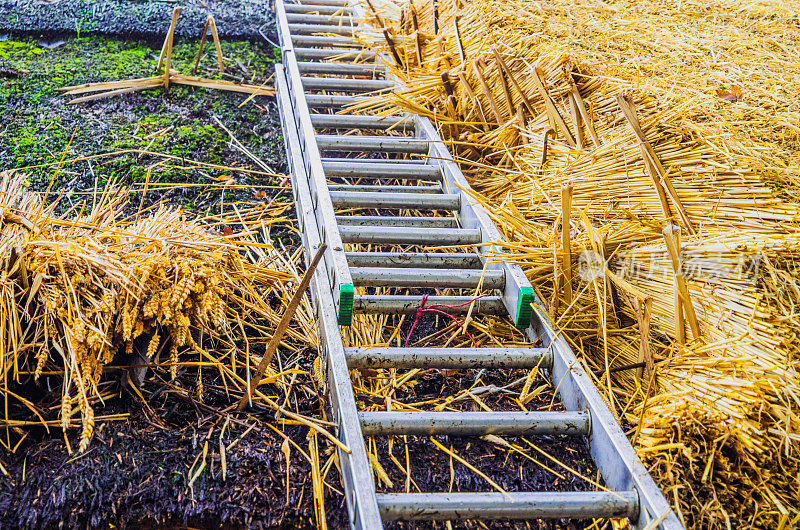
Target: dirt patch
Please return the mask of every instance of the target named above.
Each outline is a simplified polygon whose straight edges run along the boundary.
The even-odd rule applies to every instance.
[[[2,457],[9,476],[0,481],[0,528],[106,527],[110,524],[123,527],[147,527],[224,526],[235,528],[307,528],[314,525],[314,518],[309,465],[293,447],[291,452],[287,487],[286,456],[281,449],[284,439],[264,424],[263,420],[275,421],[266,413],[236,417],[223,429],[226,420],[208,407],[229,404],[219,380],[207,379],[205,404],[190,398],[176,399],[175,388],[169,393],[154,380],[147,381],[143,392],[158,416],[141,414],[141,403],[125,393],[105,408],[103,412],[132,412],[131,421],[101,423],[91,447],[82,455],[68,455],[64,440],[42,433],[32,433],[15,454]],[[303,427],[284,427],[281,431],[306,451],[308,429]],[[298,412],[318,416],[321,404],[316,398],[294,403]],[[333,493],[328,500],[331,522],[342,521],[341,498]],[[192,388],[192,374],[184,374],[176,388]],[[195,476],[207,443],[206,468]],[[225,475],[222,471],[221,445],[225,446]],[[327,480],[335,485],[338,480],[334,471]],[[76,434],[71,441],[73,448],[77,441]]]

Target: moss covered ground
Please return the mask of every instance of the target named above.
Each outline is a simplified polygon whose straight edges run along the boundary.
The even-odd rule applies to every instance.
[[[226,202],[248,200],[260,186],[276,186],[280,181],[274,176],[235,170],[260,170],[241,152],[231,145],[229,136],[212,118],[217,117],[244,145],[276,172],[282,171],[282,140],[273,101],[258,96],[243,104],[248,95],[182,86],[133,93],[71,106],[56,88],[90,82],[118,80],[153,75],[161,43],[140,40],[123,40],[94,34],[65,40],[55,48],[47,49],[52,43],[28,36],[0,42],[0,71],[15,73],[0,80],[0,168],[25,171],[35,188],[47,187],[62,156],[67,161],[53,181],[54,188],[76,197],[97,185],[102,188],[108,181],[140,188],[149,177],[149,189],[165,191],[148,194],[148,201],[164,199],[200,214]],[[231,60],[224,78],[261,84],[272,74],[275,53],[270,46],[247,41],[223,41],[223,53]],[[189,74],[197,51],[197,40],[179,39],[174,47],[173,68]],[[219,79],[209,46],[198,74]],[[224,193],[214,183],[229,182]],[[209,168],[208,164],[226,167],[222,169]]]

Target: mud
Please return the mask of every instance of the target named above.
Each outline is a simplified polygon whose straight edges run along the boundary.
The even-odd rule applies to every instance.
[[[104,408],[102,413],[131,412],[131,420],[100,423],[90,448],[82,455],[68,454],[64,440],[43,432],[32,432],[15,454],[3,454],[2,461],[9,474],[0,481],[0,528],[99,528],[111,525],[123,528],[203,527],[254,528],[307,528],[315,526],[309,464],[294,450],[290,455],[287,490],[287,462],[281,447],[284,439],[260,422],[273,419],[265,411],[252,416],[233,417],[225,429],[225,418],[210,407],[229,403],[219,382],[209,377],[205,404],[190,397],[179,398],[159,391],[159,384],[151,380],[146,383],[143,392],[156,415],[145,415],[139,402],[124,393]],[[332,527],[342,528],[341,497],[331,492],[327,501]],[[307,451],[307,427],[284,427],[283,432]],[[321,403],[316,398],[294,404],[299,412],[318,415]],[[192,374],[185,374],[176,386],[192,389]],[[206,443],[206,467],[197,475]],[[221,454],[225,445],[225,471],[223,475]],[[77,439],[71,434],[71,446],[76,447]],[[337,481],[334,473],[328,481]]]

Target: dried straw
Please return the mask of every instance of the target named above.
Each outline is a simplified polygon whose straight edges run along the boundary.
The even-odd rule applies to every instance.
[[[786,3],[769,0],[744,5],[722,0],[710,3],[625,0],[612,5],[596,0],[438,2],[435,14],[429,2],[372,1],[372,9],[357,3],[368,25],[359,36],[372,47],[387,54],[385,32],[391,37],[402,63],[391,67],[399,88],[351,109],[356,112],[387,113],[399,108],[431,117],[456,153],[481,202],[507,238],[498,259],[511,259],[521,264],[559,327],[583,358],[613,411],[636,425],[630,435],[688,526],[707,528],[787,525],[799,515],[795,483],[800,461],[797,325],[798,178],[800,65],[792,51],[797,45],[796,17]],[[683,235],[673,262],[667,250],[662,229],[678,224]],[[557,278],[570,276],[563,263],[570,256],[573,270],[572,301]],[[571,187],[571,218],[564,219],[561,192]]]
[[[85,449],[92,437],[95,418],[93,403],[103,401],[99,387],[104,367],[116,359],[166,369],[174,380],[180,366],[205,366],[219,371],[233,392],[244,392],[249,371],[260,359],[253,351],[267,345],[290,297],[296,276],[294,259],[281,256],[270,244],[257,241],[255,230],[225,236],[184,218],[180,212],[161,207],[148,216],[123,217],[127,190],[107,187],[90,213],[56,214],[57,202],[45,204],[39,194],[27,191],[23,176],[4,171],[0,183],[0,267],[3,271],[0,302],[3,317],[0,332],[0,392],[5,398],[5,425],[15,425],[31,416],[45,426],[51,425],[46,412],[30,399],[40,394],[32,383],[44,373],[60,375],[62,401],[58,412],[63,429],[74,426],[73,416],[80,414],[82,430],[79,450]],[[281,344],[290,349],[317,342],[310,305],[305,299],[298,308],[294,325],[289,328]],[[284,414],[321,432],[322,426],[286,410]],[[258,391],[253,399],[276,409],[284,409]],[[285,375],[270,368],[267,381],[280,381]],[[250,215],[249,225],[257,227],[264,221]],[[202,400],[202,376],[198,372],[198,396]]]

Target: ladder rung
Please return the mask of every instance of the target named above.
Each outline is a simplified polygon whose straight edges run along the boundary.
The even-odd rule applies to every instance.
[[[365,185],[359,184],[355,185],[337,184],[328,184],[329,191],[344,191],[367,192],[373,192],[384,193],[391,192],[436,193],[442,193],[441,186],[416,186],[394,185]]]
[[[328,90],[338,92],[369,92],[389,89],[395,86],[394,82],[382,80],[361,79],[326,77],[301,76],[302,84],[305,90]]]
[[[407,314],[414,315],[419,308],[422,301],[422,295],[354,295],[354,311],[375,314]],[[505,306],[501,297],[497,296],[487,296],[479,298],[471,296],[434,296],[426,297],[426,306],[435,305],[447,305],[446,311],[451,314],[465,314],[468,310],[473,300],[473,314],[490,314],[495,315],[506,314]]]
[[[347,257],[349,267],[411,267],[430,268],[437,267],[453,269],[480,269],[484,266],[479,255],[474,253],[423,253],[371,252],[348,252]]]
[[[484,271],[480,269],[456,269],[452,270],[433,268],[360,267],[349,269],[355,286],[378,287],[419,287],[442,288],[476,288],[483,278],[482,289],[501,289],[505,283],[505,278],[502,270]]]
[[[294,35],[332,34],[341,35],[354,35],[355,26],[342,27],[322,24],[294,24],[290,23],[288,25],[290,32]]]
[[[337,48],[322,48],[300,47],[294,47],[295,56],[299,59],[318,60],[356,60],[360,59],[367,60],[372,60],[376,57],[374,52],[365,50],[353,50]]]
[[[358,24],[354,24],[353,18],[348,15],[341,15],[335,14],[333,15],[323,14],[287,13],[286,18],[289,23],[319,24],[328,25],[340,25],[348,28]]]
[[[309,107],[324,108],[343,107],[353,105],[365,99],[364,97],[360,97],[340,95],[316,94],[305,94],[306,102]]]
[[[390,216],[343,215],[335,217],[339,226],[368,226],[379,225],[387,227],[437,227],[441,228],[458,227],[457,220],[453,217],[396,217]]]
[[[311,116],[312,124],[318,128],[343,129],[390,129],[399,131],[414,130],[414,121],[404,116],[381,116],[338,114],[316,114]]]
[[[416,138],[385,136],[327,135],[316,135],[318,148],[322,151],[340,151],[353,152],[376,151],[387,153],[406,153],[427,154],[430,143]]]
[[[378,505],[384,520],[435,520],[496,519],[584,519],[626,517],[634,521],[638,514],[638,494],[634,491],[619,491],[615,492],[520,492],[502,493],[498,492],[460,493],[376,493]]]
[[[407,227],[366,226],[339,226],[342,242],[350,243],[397,245],[417,245],[421,246],[430,245],[444,246],[449,245],[464,245],[479,244],[481,240],[481,229],[445,228]]]
[[[328,184],[328,191],[352,191],[382,193],[442,193],[442,186],[411,186],[375,184]]]
[[[363,49],[363,45],[357,41],[351,38],[326,36],[306,35],[300,35],[292,34],[291,38],[293,45],[300,46],[332,48],[349,48],[341,50],[342,52],[353,51],[352,49]]]
[[[342,208],[360,208],[371,209],[376,208],[399,209],[430,210],[457,210],[460,206],[460,195],[454,194],[385,193],[374,192],[331,192],[330,195],[334,206]]]
[[[552,361],[551,350],[544,348],[434,348],[362,347],[360,348],[345,348],[348,366],[352,368],[368,368],[427,369],[431,368],[454,369],[489,368],[533,368],[538,366],[545,369],[550,368]]]
[[[419,164],[419,158],[410,159],[402,158],[385,159],[377,158],[350,158],[346,157],[342,158],[332,157],[321,157],[320,161],[327,162],[340,162],[344,161],[355,164],[377,163],[398,164]]]
[[[441,172],[439,166],[430,164],[410,163],[376,162],[361,162],[357,160],[337,161],[323,161],[322,165],[327,176],[389,178],[400,178],[430,181],[441,181]]]
[[[371,76],[377,74],[385,74],[386,68],[372,64],[347,63],[298,61],[298,67],[300,72],[305,73],[320,74],[343,75],[350,75]]]
[[[358,412],[363,434],[369,436],[412,435],[436,435],[469,436],[498,435],[521,436],[539,434],[581,434],[588,435],[590,431],[590,413],[582,411],[552,412],[547,411],[515,412],[475,412],[460,411],[456,412]]]
[[[339,6],[332,6],[314,5],[310,6],[290,3],[286,3],[284,7],[285,13],[312,13],[327,14],[329,15],[342,13],[349,14],[352,12],[350,8]]]

